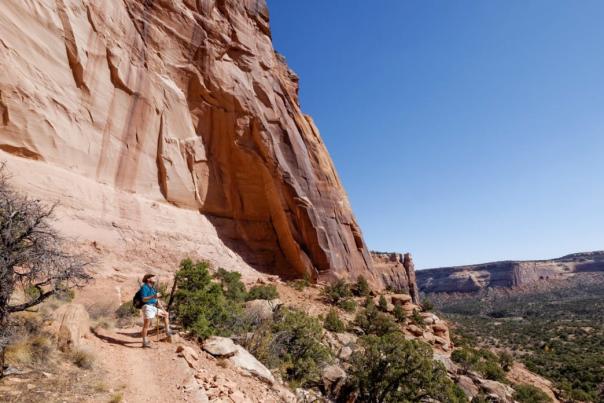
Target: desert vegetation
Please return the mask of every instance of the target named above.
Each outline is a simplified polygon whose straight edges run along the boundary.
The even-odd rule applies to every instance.
[[[561,287],[541,292],[520,292],[511,294],[492,291],[479,295],[480,303],[476,303],[476,297],[460,298],[448,298],[436,296],[435,306],[451,320],[458,324],[456,344],[464,343],[489,349],[506,349],[514,352],[514,359],[522,362],[531,370],[553,381],[565,399],[576,401],[602,401],[604,397],[604,322],[602,314],[604,310],[604,278],[600,275],[594,275],[588,281],[578,280],[569,280]],[[529,393],[523,390],[522,395]]]
[[[34,200],[22,195],[10,186],[9,178],[2,163],[0,169],[0,343],[0,377],[4,368],[5,347],[9,344],[14,326],[9,316],[26,310],[40,304],[52,296],[62,294],[69,297],[71,288],[81,286],[90,279],[84,268],[90,263],[84,256],[67,252],[66,244],[59,234],[51,225],[55,205],[47,205],[39,200]],[[20,300],[16,301],[14,296],[21,296]]]
[[[354,284],[337,281],[321,290],[322,299],[332,308],[323,316],[317,318],[295,307],[279,306],[267,318],[250,317],[245,308],[245,301],[264,299],[271,300],[279,296],[275,285],[256,285],[247,290],[237,273],[219,270],[213,276],[208,263],[183,260],[176,276],[177,288],[175,294],[174,306],[179,322],[194,336],[202,340],[212,335],[227,335],[236,340],[266,366],[276,371],[291,388],[321,389],[322,370],[329,365],[337,364],[337,355],[325,338],[327,333],[361,332],[347,369],[347,380],[337,392],[337,400],[355,394],[361,401],[380,402],[413,401],[432,399],[450,402],[467,402],[463,393],[447,376],[443,366],[433,360],[431,347],[423,342],[406,340],[398,321],[405,321],[404,312],[388,313],[384,300],[378,306],[370,295],[368,284],[361,278]],[[352,320],[347,321],[340,316],[340,311],[357,311]],[[359,309],[353,298],[366,297],[364,306]],[[346,303],[354,302],[354,309],[347,308]],[[300,288],[298,283],[288,283],[293,288]]]

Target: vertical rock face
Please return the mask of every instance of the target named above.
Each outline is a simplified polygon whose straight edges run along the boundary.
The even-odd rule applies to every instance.
[[[45,0],[33,2],[12,1],[0,8],[0,149],[11,155],[63,168],[74,174],[140,197],[199,212],[210,219],[221,239],[252,265],[270,273],[292,276],[306,275],[325,278],[364,275],[373,280],[371,260],[347,198],[321,137],[311,118],[303,114],[298,103],[298,79],[272,47],[267,6],[264,0]]]
[[[384,286],[392,288],[396,290],[403,290],[409,293],[414,304],[420,304],[419,292],[416,281],[415,268],[411,254],[407,253],[406,254],[377,252],[372,251],[371,254],[376,275]]]

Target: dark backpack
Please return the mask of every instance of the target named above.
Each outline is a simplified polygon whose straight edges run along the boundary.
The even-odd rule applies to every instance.
[[[142,293],[142,286],[135,294],[132,300],[132,303],[133,307],[137,309],[141,309],[144,305]]]

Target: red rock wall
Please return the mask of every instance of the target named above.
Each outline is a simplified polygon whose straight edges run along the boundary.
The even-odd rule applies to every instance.
[[[0,149],[12,155],[62,167],[103,184],[153,200],[169,203],[184,209],[196,210],[210,218],[224,242],[254,266],[268,272],[294,277],[306,273],[315,278],[354,277],[361,273],[373,281],[372,263],[347,198],[322,139],[311,118],[303,114],[298,103],[298,79],[272,47],[267,6],[263,0],[47,0],[32,2],[11,0],[0,9]]]

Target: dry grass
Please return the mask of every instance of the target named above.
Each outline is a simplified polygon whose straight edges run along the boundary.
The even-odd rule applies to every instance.
[[[109,401],[109,403],[119,403],[123,401],[123,394],[120,392],[112,395]]]
[[[41,334],[40,335],[28,336],[21,339],[21,340],[10,345],[6,349],[6,359],[8,363],[20,366],[30,366],[45,361],[54,349],[52,341],[48,336]]]
[[[73,351],[70,355],[71,360],[74,364],[80,368],[88,370],[93,368],[94,363],[95,359],[93,355],[89,352],[80,349]]]

